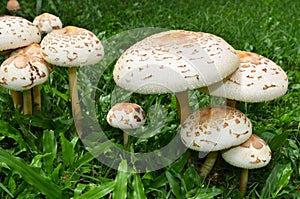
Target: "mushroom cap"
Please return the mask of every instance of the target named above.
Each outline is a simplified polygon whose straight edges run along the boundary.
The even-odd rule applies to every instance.
[[[56,16],[52,14],[48,13],[44,13],[34,18],[33,23],[35,25],[38,27],[41,33],[48,33],[54,30],[62,28],[63,25],[59,17]]]
[[[107,117],[107,122],[113,127],[118,128],[124,130],[129,130],[138,128],[144,125],[144,124],[146,120],[146,116],[145,112],[139,105],[132,103],[116,103],[109,111]]]
[[[236,109],[231,107],[225,106],[217,106],[205,107],[200,109],[188,116],[182,125],[180,133],[182,142],[189,148],[197,151],[201,151],[208,152],[221,150],[229,148],[240,144],[244,142],[249,138],[252,133],[252,125],[250,121],[243,113]]]
[[[238,146],[223,151],[222,154],[223,159],[230,164],[237,167],[247,169],[251,169],[260,168],[265,166],[270,162],[272,153],[271,150],[266,142],[262,139],[256,135],[252,134],[250,138],[245,142]]]
[[[4,15],[0,17],[0,51],[1,51],[18,48],[21,47],[26,46],[32,43],[39,43],[41,39],[41,36],[39,31],[37,27],[29,21],[21,17]]]
[[[0,69],[0,84],[4,87],[9,89],[18,91],[27,90],[37,85],[44,83],[48,78],[49,74],[47,64],[43,59],[23,53],[20,53],[8,58],[1,64]]]
[[[206,86],[219,81],[226,77],[236,70],[239,65],[239,58],[232,46],[221,38],[212,34],[200,32],[196,32],[181,30],[171,30],[152,35],[134,44],[123,53],[117,61],[113,73],[114,79],[117,85],[124,89],[144,94],[180,92],[201,87]]]
[[[93,65],[99,62],[103,58],[104,54],[104,50],[101,41],[91,31],[81,28],[73,26],[68,26],[61,29],[54,30],[46,35],[43,39],[41,43],[41,51],[44,59],[48,62],[54,65],[66,67],[75,67],[80,66]]]
[[[281,67],[269,59],[265,57],[252,52],[237,51],[240,57],[240,65],[238,69],[223,82],[213,85],[209,86],[209,94],[239,101],[248,102],[260,102],[272,100],[281,96],[285,94],[287,90],[288,86],[288,79],[286,74]]]
[[[7,3],[6,7],[8,11],[12,12],[16,12],[21,9],[21,8],[18,1],[16,0],[9,0]]]
[[[11,52],[10,56],[13,56],[20,53],[20,54],[24,53],[34,56],[41,58],[43,58],[41,52],[41,48],[39,44],[37,43],[33,43],[29,45],[24,47],[19,48]]]

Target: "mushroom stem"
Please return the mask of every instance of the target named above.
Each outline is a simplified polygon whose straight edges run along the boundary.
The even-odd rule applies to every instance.
[[[218,156],[218,152],[217,151],[215,152],[210,152],[207,156],[205,161],[201,167],[199,173],[200,177],[205,178],[209,174],[213,167],[215,163]]]
[[[71,101],[72,113],[76,127],[78,133],[81,138],[82,135],[82,128],[81,124],[82,116],[80,107],[79,102],[78,96],[77,81],[76,67],[72,67],[68,68],[69,81],[70,97]]]
[[[40,86],[38,85],[36,86],[34,86],[32,90],[33,94],[34,110],[39,111],[41,111],[41,101]]]
[[[27,89],[29,90],[24,90],[23,93],[23,113],[24,115],[28,114],[32,114],[32,102],[31,89]]]
[[[15,108],[20,108],[22,105],[22,95],[20,91],[18,91],[10,90],[12,97],[12,98],[14,105]]]
[[[240,179],[240,189],[239,187],[240,192],[244,195],[246,192],[248,180],[248,171],[250,170],[246,169],[242,169]]]
[[[127,148],[128,146],[129,134],[125,131],[123,129],[123,144],[124,148]]]
[[[234,108],[235,108],[236,102],[235,100],[227,99],[226,100],[226,105],[231,107]]]
[[[190,108],[188,98],[188,93],[187,91],[183,91],[183,92],[176,93],[177,105],[178,112],[181,118],[181,122],[182,124],[189,115],[190,113]]]

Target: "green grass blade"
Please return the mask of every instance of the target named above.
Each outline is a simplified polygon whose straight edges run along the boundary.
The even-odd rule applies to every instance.
[[[116,184],[113,193],[113,199],[126,199],[127,197],[127,180],[130,173],[124,171],[127,171],[127,162],[126,160],[122,160],[119,166],[117,175],[115,180]]]
[[[74,157],[75,155],[73,143],[67,140],[64,135],[63,133],[60,133],[61,142],[62,148],[63,162],[65,166],[69,166],[73,164],[74,160]]]
[[[0,188],[6,192],[11,198],[14,198],[13,194],[0,182]]]
[[[0,149],[0,162],[4,163],[14,171],[20,174],[25,181],[33,186],[49,198],[54,199],[59,199],[63,198],[62,193],[59,188],[59,187],[49,180],[38,173],[31,167],[26,164],[23,160],[12,155],[2,149]]]
[[[133,189],[133,198],[143,199],[147,199],[145,194],[144,191],[144,187],[139,174],[135,173],[133,177],[133,183],[132,181]]]
[[[116,183],[113,180],[112,182],[108,182],[98,186],[93,187],[93,188],[82,195],[78,197],[75,198],[77,199],[98,199],[105,196],[106,195],[113,191]]]
[[[44,162],[43,160],[45,171],[46,169],[47,173],[51,173],[53,170],[53,163],[55,156],[56,158],[57,148],[57,144],[56,139],[54,133],[54,131],[50,131],[46,130],[43,133],[43,150],[44,154],[49,154],[49,155],[44,157]]]
[[[172,193],[177,197],[175,198],[181,199],[179,198],[184,198],[181,195],[180,190],[180,186],[175,177],[168,171],[165,172],[167,173],[165,173],[171,188]]]

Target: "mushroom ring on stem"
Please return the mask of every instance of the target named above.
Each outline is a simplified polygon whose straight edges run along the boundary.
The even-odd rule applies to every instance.
[[[181,30],[171,30],[152,35],[134,44],[123,53],[117,61],[113,73],[114,79],[117,85],[124,89],[138,93],[147,94],[175,93],[176,97],[179,102],[180,107],[181,121],[183,122],[188,115],[190,114],[187,91],[212,84],[222,80],[236,70],[239,65],[239,57],[231,46],[221,38],[208,33],[196,32]]]
[[[225,161],[232,165],[243,169],[241,174],[240,181],[240,191],[244,194],[245,194],[248,180],[248,169],[252,169],[264,167],[265,166],[270,162],[272,153],[267,143],[259,137],[256,135],[252,134],[250,138],[245,142],[238,146],[233,147],[222,152],[222,156]]]
[[[188,116],[182,125],[180,133],[181,139],[185,146],[191,149],[198,151],[205,152],[209,152],[209,153],[204,163],[200,169],[200,177],[206,177],[209,173],[213,166],[217,157],[217,151],[229,148],[240,144],[244,142],[251,136],[252,132],[252,125],[250,121],[243,113],[236,109],[231,107],[225,106],[217,106],[205,107],[200,109]]]
[[[127,103],[123,102],[125,103],[118,103],[113,106],[109,111],[107,115],[107,122],[113,127],[123,130],[123,139],[124,137],[123,144],[125,148],[128,144],[128,135],[130,135],[130,130],[136,129],[144,125],[144,124],[146,120],[146,116],[145,112],[138,104],[132,103]]]

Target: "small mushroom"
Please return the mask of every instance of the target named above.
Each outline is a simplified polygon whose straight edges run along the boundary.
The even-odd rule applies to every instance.
[[[232,147],[240,144],[244,142],[251,136],[252,132],[252,125],[250,121],[243,113],[236,109],[231,107],[225,106],[221,106],[217,105],[214,106],[202,108],[193,113],[186,119],[182,125],[180,133],[183,144],[187,147],[196,151],[209,152],[209,153],[204,163],[200,169],[199,175],[204,178],[208,175],[214,164],[217,158],[218,151]]]
[[[107,122],[113,127],[123,130],[123,143],[125,148],[128,144],[128,135],[130,135],[130,130],[136,129],[144,125],[144,124],[146,120],[146,116],[145,112],[138,104],[132,103],[127,103],[123,102],[125,103],[118,103],[113,106],[109,111],[107,115]]]
[[[245,194],[247,186],[248,178],[248,169],[252,169],[264,167],[265,166],[270,162],[272,153],[267,143],[262,139],[253,133],[250,138],[245,142],[238,146],[233,147],[229,149],[223,151],[222,154],[223,159],[230,164],[237,167],[242,168],[242,171],[240,179],[240,191],[244,194]]]
[[[42,34],[46,34],[54,30],[62,28],[63,25],[59,17],[56,16],[52,14],[48,13],[44,13],[34,18],[33,23],[35,25],[38,27],[41,33]]]
[[[30,45],[32,43],[39,43],[41,39],[41,36],[39,31],[38,28],[29,21],[21,17],[4,15],[0,17],[0,52],[5,52],[6,56],[7,59],[8,57],[7,53],[8,54],[11,50],[22,47]],[[20,107],[22,103],[22,98],[21,93],[13,90],[11,90],[12,98],[14,102],[14,106],[16,107]]]
[[[18,91],[23,91],[23,114],[32,114],[32,104],[31,93],[30,89],[35,86],[39,84],[44,83],[48,78],[49,74],[47,64],[43,59],[23,53],[20,53],[8,58],[1,64],[0,69],[0,85],[11,90]]]
[[[114,80],[118,86],[126,90],[144,94],[151,94],[174,93],[179,103],[180,107],[181,123],[190,113],[190,109],[188,101],[188,95],[187,91],[212,84],[222,80],[236,70],[239,64],[239,58],[234,49],[225,41],[220,37],[207,33],[179,30],[171,30],[152,35],[134,44],[123,53],[117,61],[113,73]]]
[[[14,14],[21,9],[19,2],[16,0],[9,0],[7,3],[6,7],[8,11]]]
[[[235,101],[250,102],[258,102],[269,101],[279,97],[285,94],[287,90],[288,86],[288,79],[286,74],[281,67],[269,59],[265,57],[252,52],[241,51],[237,51],[240,58],[240,64],[238,69],[225,80],[209,86],[209,94],[214,96],[218,96],[227,98],[230,103],[231,101],[234,107]]]
[[[68,26],[54,31],[52,31],[45,36],[41,42],[41,50],[43,58],[49,63],[57,66],[68,67],[69,83],[70,95],[72,110],[72,112],[75,122],[77,121],[80,124],[82,115],[81,113],[78,96],[77,81],[76,67],[80,67],[97,64],[104,56],[104,50],[101,41],[91,31],[81,28],[73,26]],[[81,136],[82,134],[80,125],[77,125],[78,134]]]

